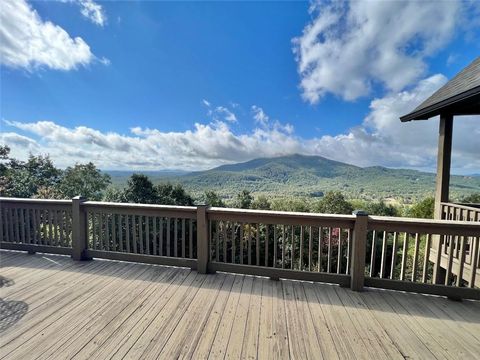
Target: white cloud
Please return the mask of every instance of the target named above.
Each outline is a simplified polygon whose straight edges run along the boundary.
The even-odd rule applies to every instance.
[[[330,2],[318,1],[312,7],[312,11],[317,16],[305,27],[301,36],[293,40],[298,69],[301,79],[300,85],[305,99],[311,103],[317,103],[328,91],[349,101],[369,94],[373,83],[379,83],[390,91],[399,91],[418,80],[426,72],[425,58],[431,55],[450,40],[461,17],[463,3],[454,1],[372,1]]]
[[[92,53],[88,44],[80,37],[72,38],[63,28],[48,21],[43,21],[35,10],[24,0],[3,0],[0,9],[0,56],[2,64],[15,68],[23,68],[29,70],[40,67],[46,67],[58,70],[69,70],[74,69],[81,65],[85,66],[96,59]]]
[[[262,108],[255,105],[254,104],[251,108],[251,109],[253,113],[253,117],[256,122],[261,125],[264,126],[268,123],[269,119],[269,117],[264,111]]]
[[[130,133],[104,132],[84,126],[70,128],[48,121],[26,123],[15,121],[4,121],[7,125],[24,133],[11,132],[0,134],[0,141],[11,146],[13,155],[25,159],[29,151],[36,153],[49,153],[59,166],[64,167],[79,162],[93,161],[103,169],[153,169],[170,168],[192,170],[204,169],[227,163],[246,161],[254,158],[279,156],[297,153],[323,156],[336,160],[363,166],[380,165],[394,167],[404,167],[434,170],[436,165],[438,119],[400,123],[399,116],[412,109],[447,81],[443,75],[437,74],[421,81],[411,90],[388,94],[371,102],[370,112],[363,120],[362,124],[345,133],[312,138],[303,138],[297,135],[292,125],[270,120],[248,132],[240,133],[233,132],[230,122],[215,120],[208,124],[196,124],[192,130],[181,132],[163,132],[159,130],[137,127],[130,129]],[[455,172],[466,173],[480,173],[480,141],[479,116],[455,118],[454,125],[453,156],[452,165]],[[260,107],[256,106],[257,114]]]
[[[208,111],[207,110],[207,115],[215,121],[226,121],[232,123],[236,123],[238,120],[234,112],[225,106],[219,106],[213,107],[211,102],[203,98],[202,101],[203,105],[207,107]],[[234,103],[231,103],[231,107],[234,108],[238,107],[238,104]]]
[[[221,106],[219,106],[215,108],[214,112],[215,114],[220,116],[224,118],[223,119],[229,122],[235,123],[237,120],[236,115],[231,111],[225,107]]]
[[[97,25],[102,26],[106,23],[107,18],[103,9],[101,5],[97,3],[92,0],[79,0],[79,4],[81,8],[81,14],[88,19]]]

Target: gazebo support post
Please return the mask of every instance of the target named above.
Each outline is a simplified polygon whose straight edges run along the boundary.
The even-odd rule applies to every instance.
[[[440,114],[439,135],[438,147],[437,170],[435,200],[435,211],[434,216],[437,220],[442,218],[442,211],[441,202],[449,202],[449,189],[450,179],[451,157],[452,143],[453,121],[453,115],[447,114]]]

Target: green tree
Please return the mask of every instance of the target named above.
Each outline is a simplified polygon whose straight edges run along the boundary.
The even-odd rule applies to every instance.
[[[341,192],[337,191],[328,191],[325,195],[314,207],[315,212],[333,214],[351,214],[353,210],[352,204],[346,200]]]
[[[394,217],[399,216],[399,211],[396,207],[392,205],[388,205],[382,201],[375,202],[375,201],[370,202],[360,201],[362,202],[357,202],[351,203],[355,209],[360,209],[366,211],[369,215],[388,216],[392,216]]]
[[[465,203],[469,203],[480,204],[480,193],[475,193],[468,196],[464,197],[460,200],[460,202]]]
[[[80,195],[88,199],[97,201],[102,199],[103,192],[111,182],[109,174],[104,174],[91,162],[85,164],[77,164],[72,167],[67,167],[59,184],[58,187],[59,192],[66,198],[71,198]]]
[[[310,208],[308,203],[305,199],[299,198],[286,198],[282,199],[276,199],[272,201],[271,206],[272,210],[279,211],[302,212],[310,212]]]
[[[142,174],[133,174],[128,181],[126,187],[123,192],[123,201],[131,203],[135,203],[154,204],[159,203],[157,192],[153,184],[147,176]]]
[[[406,214],[405,215],[409,217],[433,219],[434,215],[434,205],[435,201],[433,197],[428,197],[415,204],[406,210]]]
[[[110,202],[124,202],[124,191],[116,188],[114,187],[108,187],[105,192],[103,196],[103,201]]]
[[[213,191],[206,191],[204,195],[205,200],[205,204],[209,206],[216,207],[225,207],[225,203],[217,193]]]
[[[246,190],[243,190],[243,191],[237,194],[235,202],[235,207],[245,209],[249,209],[251,206],[253,200],[253,196],[251,195],[250,191]]]
[[[28,160],[25,162],[10,158],[10,161],[3,165],[1,172],[2,172],[0,184],[0,193],[5,196],[16,197],[29,198],[37,194],[39,188],[52,188],[56,187],[63,172],[55,167],[49,156],[38,156],[30,155]],[[7,160],[9,151],[8,147],[2,147],[1,156],[3,160]]]
[[[252,209],[265,210],[270,210],[271,208],[271,204],[267,197],[263,195],[261,195],[254,199],[255,200],[251,203],[251,207]]]
[[[170,182],[165,184],[160,184],[155,187],[155,190],[157,194],[157,204],[172,205],[187,206],[191,206],[195,203],[193,199],[186,191],[182,185],[178,184],[172,185]]]

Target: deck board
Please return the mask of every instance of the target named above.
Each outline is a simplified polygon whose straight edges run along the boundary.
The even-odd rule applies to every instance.
[[[76,262],[65,256],[39,254],[33,255],[10,251],[0,251],[1,300],[0,327],[0,359],[90,359],[225,358],[266,359],[275,358],[320,359],[431,358],[466,359],[475,358],[480,352],[480,301],[455,302],[439,297],[372,289],[359,293],[333,285],[285,280],[276,281],[265,278],[231,274],[202,275],[188,269],[100,260]]]

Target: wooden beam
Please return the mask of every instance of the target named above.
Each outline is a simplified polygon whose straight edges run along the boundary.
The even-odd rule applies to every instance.
[[[441,202],[449,202],[449,196],[450,171],[451,163],[452,136],[453,126],[453,115],[449,114],[441,114],[440,116],[438,148],[437,165],[436,190],[435,195],[435,219],[441,219]]]

